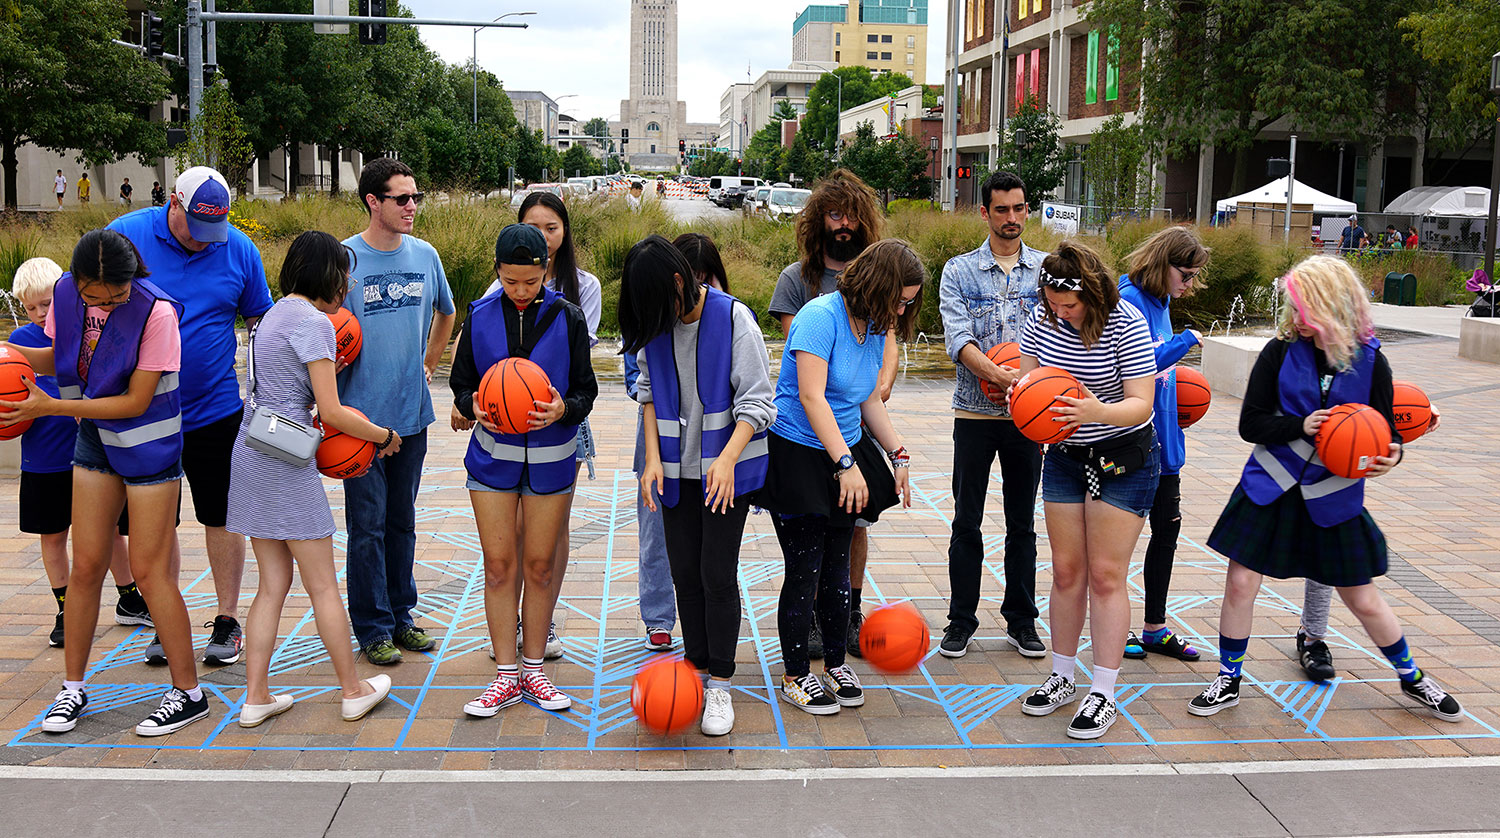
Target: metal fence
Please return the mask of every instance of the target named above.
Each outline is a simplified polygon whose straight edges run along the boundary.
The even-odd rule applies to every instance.
[[[1358,212],[1358,222],[1370,240],[1365,252],[1386,253],[1407,249],[1405,243],[1411,230],[1416,230],[1419,250],[1449,257],[1457,267],[1466,271],[1482,265],[1487,219],[1483,217]],[[1347,225],[1347,216],[1323,215],[1316,217],[1304,209],[1294,210],[1292,216],[1292,245],[1302,247],[1311,246],[1310,236],[1318,238],[1327,253],[1340,253],[1341,236]],[[1285,210],[1257,208],[1255,212],[1257,221],[1269,220],[1268,234],[1272,241],[1279,242],[1285,219]],[[1216,220],[1221,224],[1245,223],[1233,213],[1223,213]],[[1401,241],[1398,246],[1390,236],[1392,226]]]
[[[1080,230],[1095,233],[1104,233],[1109,226],[1126,221],[1137,221],[1160,220],[1170,224],[1173,220],[1173,212],[1170,208],[1158,207],[1125,209],[1091,205],[1075,205],[1080,212]]]

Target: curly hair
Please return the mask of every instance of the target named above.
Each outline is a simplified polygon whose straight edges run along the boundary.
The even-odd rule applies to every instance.
[[[894,328],[899,339],[906,341],[912,338],[918,313],[922,304],[922,287],[927,275],[921,259],[906,241],[892,238],[879,241],[865,249],[851,261],[839,277],[837,289],[843,295],[850,316],[867,321],[870,333],[884,333]],[[899,305],[908,287],[918,289],[904,308]]]
[[[1299,322],[1318,335],[1330,366],[1340,371],[1349,369],[1357,358],[1360,350],[1375,334],[1367,290],[1355,272],[1344,260],[1330,256],[1318,255],[1307,258],[1292,267],[1283,279],[1287,294],[1279,317],[1277,338],[1289,341],[1298,340],[1297,326]]]
[[[820,285],[825,266],[823,247],[825,228],[824,218],[830,212],[840,212],[857,223],[852,233],[863,247],[882,238],[884,219],[875,192],[849,169],[838,168],[821,180],[812,191],[796,222],[795,234],[801,259],[803,278],[808,287],[809,298],[816,297],[821,291]]]
[[[1079,285],[1075,292],[1083,305],[1085,313],[1082,325],[1078,330],[1082,342],[1086,348],[1093,346],[1102,336],[1109,317],[1120,301],[1118,286],[1101,257],[1086,245],[1073,240],[1063,240],[1055,251],[1044,258],[1041,268],[1044,273],[1056,278],[1079,280]],[[1050,304],[1045,307],[1044,316],[1052,328],[1058,328],[1058,319]],[[1044,281],[1041,288],[1045,296],[1049,287]]]

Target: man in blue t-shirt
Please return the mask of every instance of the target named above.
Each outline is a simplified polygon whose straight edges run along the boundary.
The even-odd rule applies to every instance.
[[[359,195],[371,217],[366,230],[345,240],[357,260],[344,305],[360,323],[363,342],[359,356],[338,375],[341,402],[364,412],[371,421],[394,430],[403,440],[399,453],[375,461],[363,476],[345,480],[348,602],[353,630],[367,659],[379,665],[399,663],[402,649],[425,652],[437,642],[414,624],[411,612],[418,602],[414,574],[416,500],[427,446],[427,428],[435,419],[429,383],[454,328],[457,313],[438,253],[429,243],[410,235],[423,194],[417,191],[412,169],[398,160],[380,158],[370,161],[360,173]]]
[[[231,454],[244,411],[235,364],[237,351],[236,318],[243,317],[248,328],[273,306],[260,253],[250,238],[229,223],[230,192],[222,175],[210,167],[192,167],[178,176],[168,206],[147,208],[123,215],[107,225],[134,242],[150,272],[149,280],[183,305],[180,329],[183,349],[180,382],[182,403],[183,467],[192,494],[196,518],[205,528],[205,542],[219,608],[203,661],[226,666],[238,660],[244,643],[237,615],[245,557],[245,538],[225,530]],[[166,664],[158,642],[146,649],[147,663]],[[173,563],[180,566],[180,549],[174,546]]]

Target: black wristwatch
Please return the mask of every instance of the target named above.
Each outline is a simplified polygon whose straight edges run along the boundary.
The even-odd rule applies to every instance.
[[[836,482],[841,478],[842,474],[854,467],[854,461],[851,453],[846,453],[836,461],[836,469],[831,478]]]

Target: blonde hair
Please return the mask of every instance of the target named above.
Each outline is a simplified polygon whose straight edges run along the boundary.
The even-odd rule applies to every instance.
[[[52,259],[45,257],[37,257],[25,261],[17,268],[12,285],[12,294],[19,300],[31,299],[44,294],[50,296],[56,282],[63,274],[62,268]]]
[[[1355,272],[1343,259],[1322,255],[1310,257],[1292,267],[1282,280],[1287,293],[1279,318],[1277,338],[1290,341],[1298,339],[1297,326],[1299,322],[1315,333],[1331,366],[1336,370],[1346,370],[1352,366],[1362,346],[1375,335],[1367,289]]]

